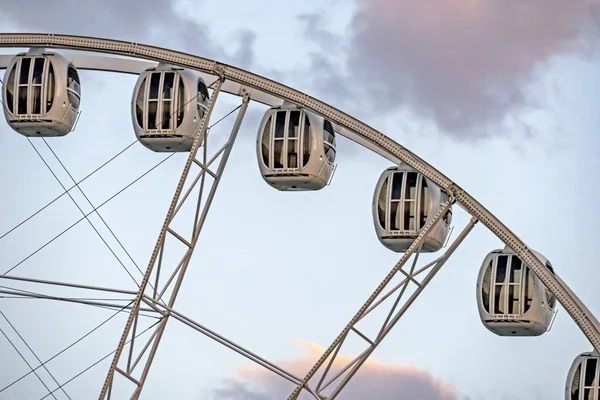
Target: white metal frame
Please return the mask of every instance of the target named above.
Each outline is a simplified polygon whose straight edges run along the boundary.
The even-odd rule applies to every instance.
[[[211,333],[173,310],[173,304],[210,204],[210,199],[202,212],[196,212],[195,231],[189,241],[169,228],[169,223],[189,193],[180,197],[192,163],[201,166],[202,181],[206,172],[215,178],[212,195],[220,178],[224,164],[222,160],[218,173],[213,173],[206,162],[201,162],[196,159],[200,139],[206,132],[207,122],[218,93],[222,91],[243,97],[242,116],[248,101],[252,100],[271,106],[280,106],[286,100],[320,115],[341,127],[338,133],[397,164],[405,163],[437,185],[449,195],[450,200],[428,223],[411,247],[304,378],[300,380],[238,346],[224,341],[243,355],[275,370],[297,385],[288,400],[296,399],[304,388],[317,399],[323,399],[324,382],[328,367],[315,389],[308,386],[309,380],[317,374],[329,356],[335,356],[350,331],[363,336],[354,325],[381,302],[374,302],[398,272],[406,276],[405,283],[417,284],[417,290],[397,312],[393,313],[399,303],[400,295],[375,339],[364,338],[370,345],[347,370],[347,374],[327,399],[335,398],[439,269],[478,221],[485,225],[503,242],[512,249],[556,297],[596,349],[600,349],[600,323],[560,277],[551,273],[527,245],[473,197],[439,171],[410,151],[383,134],[351,116],[308,95],[271,80],[230,65],[200,57],[167,49],[135,43],[99,38],[53,34],[0,34],[0,47],[17,48],[40,47],[93,52],[151,60],[152,63],[120,57],[62,54],[79,68],[137,74],[160,61],[197,71],[204,76],[218,76],[220,80],[211,99],[209,109],[202,121],[195,141],[144,278],[142,288],[137,294],[99,399],[109,398],[115,371],[128,378],[136,384],[130,398],[138,399],[169,316],[176,318],[210,336]],[[419,246],[426,234],[443,216],[454,201],[474,218],[440,259],[416,271],[415,267]],[[166,284],[176,281],[167,305],[156,291],[150,295],[144,292],[154,270],[159,277],[161,254],[167,233],[185,243],[188,248]],[[140,377],[134,378],[131,363],[137,318],[142,302],[162,315],[161,323],[148,343],[153,345]],[[125,371],[118,367],[130,335],[131,343]],[[403,266],[414,253],[416,257],[410,272],[403,271]],[[429,268],[430,272],[420,283],[414,277]],[[10,56],[0,56],[0,67],[5,66]],[[228,142],[225,152],[228,156],[232,142]],[[400,287],[398,286],[383,296],[388,297]],[[235,138],[235,126],[231,138]],[[155,269],[157,259],[159,267]],[[149,347],[145,346],[141,354]]]
[[[423,228],[413,243],[406,251],[401,258],[329,347],[325,351],[288,398],[297,399],[302,389],[306,389],[314,395],[316,399],[334,399],[347,384],[376,348],[383,340],[445,263],[474,227],[477,222],[477,218],[472,218],[463,231],[442,256],[420,268],[416,268],[420,249],[429,232],[442,220],[443,216],[450,208],[452,204],[452,200],[446,202]],[[351,332],[363,339],[369,345],[363,352],[349,363],[342,367],[341,371],[327,381],[325,381],[336,358],[341,348]],[[396,299],[381,326],[376,337],[369,337],[357,328],[358,323],[376,308],[397,292]],[[399,273],[404,275],[404,279],[394,287],[389,287],[393,279]],[[402,303],[404,295],[412,283],[417,289]],[[307,385],[312,378],[319,378],[318,382],[314,390]],[[414,254],[414,259],[408,272],[404,267]],[[323,391],[335,383],[333,390],[326,395]],[[428,270],[424,278],[420,280],[416,277]]]
[[[594,397],[594,400],[598,400],[600,397],[600,365],[596,365],[595,372],[595,376],[591,386],[585,385],[585,378],[588,364],[588,360],[585,360],[585,363],[583,363],[580,378],[580,387],[583,392],[587,389],[591,389]],[[600,362],[599,358],[596,362]]]
[[[156,102],[157,104],[155,119],[163,115],[165,103],[169,104],[169,115],[173,116],[169,120],[169,128],[163,128],[156,125],[156,128],[151,130],[162,131],[174,131],[178,129],[177,120],[174,115],[179,108],[184,108],[185,104],[179,104],[180,94],[181,87],[179,83],[182,78],[176,71],[168,71],[163,70],[159,71],[152,71],[147,77],[145,82],[142,83],[144,92],[151,93],[151,82],[153,74],[160,74],[159,86],[157,92],[157,97],[153,98],[145,97],[143,107],[143,126],[140,126],[139,121],[135,120],[136,125],[143,130],[149,129],[147,126],[150,121],[148,117],[148,113],[150,108],[150,103]],[[172,98],[165,100],[163,92],[164,84],[167,73],[173,74],[174,78]],[[185,99],[186,89],[184,85],[183,90]],[[142,90],[141,84],[138,90]]]
[[[304,136],[304,118],[308,118],[307,114],[298,109],[293,109],[284,108],[274,111],[270,126],[269,157],[269,166],[265,166],[270,170],[280,172],[300,171],[305,167],[302,156]],[[290,134],[289,130],[292,111],[298,112],[300,115],[299,136],[290,138]],[[277,141],[283,142],[281,152],[285,157],[285,163],[283,168],[274,168],[275,156],[274,148]],[[290,141],[295,141],[297,144],[296,148],[297,160],[297,167],[289,167],[289,147]],[[277,124],[276,124],[278,113],[285,113],[284,130],[284,136],[280,138],[275,137]],[[312,143],[311,138],[309,138],[309,143]],[[263,164],[264,166],[264,159],[261,157]],[[264,131],[262,131],[261,138],[264,133]]]
[[[417,176],[417,184],[415,188],[416,193],[414,199],[407,199],[406,194],[408,174],[412,171],[394,171],[389,175],[386,195],[385,226],[381,228],[389,232],[418,232],[422,227],[419,220],[421,209],[421,204],[417,200],[423,194],[421,193],[423,182],[426,182],[422,175],[414,172]],[[414,229],[404,229],[405,223],[405,207],[408,202],[414,203],[415,214],[414,219]],[[397,209],[397,213],[400,213],[400,224],[401,228],[396,230],[391,229],[392,222],[391,217],[392,203],[399,203]],[[396,174],[402,174],[400,198],[396,199],[392,198],[394,178]],[[427,221],[427,216],[431,210],[433,202],[431,195],[428,195],[425,206],[428,210],[424,221]],[[377,221],[380,227],[381,227],[380,221]]]
[[[575,380],[575,374],[579,373],[577,379],[579,392],[577,395],[577,399],[581,399],[588,400],[585,395],[585,389],[592,389],[592,400],[596,400],[600,399],[600,356],[596,350],[591,352],[586,352],[579,355],[574,361],[568,374],[568,379],[565,386],[565,400],[572,400],[572,386]],[[587,360],[596,358],[597,363],[592,386],[585,385],[585,375],[587,367]]]
[[[324,155],[326,162],[333,166],[337,157],[336,135],[335,129],[333,128],[333,124],[331,124],[332,131],[331,134],[333,138],[332,142],[325,140],[325,129],[324,127],[327,122],[332,123],[329,121],[323,120],[323,149]],[[327,157],[328,150],[333,150],[334,154],[334,161],[330,160],[328,156]]]
[[[502,254],[495,256],[491,266],[491,280],[489,296],[489,302],[490,306],[489,315],[494,318],[521,318],[526,314],[525,307],[528,292],[525,291],[526,288],[531,291],[532,297],[532,302],[535,290],[534,281],[534,277],[524,264],[521,262],[521,269],[519,281],[514,283],[510,282],[511,270],[513,267],[513,261],[520,260],[512,254]],[[510,286],[516,286],[519,288],[518,295],[518,302],[519,306],[517,311],[512,313],[508,313],[509,307],[509,290]],[[501,283],[496,283],[497,276],[498,262],[500,257],[507,257],[506,269],[504,273],[504,281]],[[499,287],[506,292],[501,297],[503,301],[503,309],[506,311],[502,313],[495,313],[496,307],[495,297],[497,288]],[[529,306],[533,308],[533,303]],[[490,268],[489,264],[486,268]]]

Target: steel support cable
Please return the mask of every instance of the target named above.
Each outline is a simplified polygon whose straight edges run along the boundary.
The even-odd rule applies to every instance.
[[[27,139],[38,155],[57,181],[85,218],[93,229],[115,258],[139,288],[140,285],[130,272],[125,265],[105,239],[78,204],[49,165],[41,154],[33,144],[29,136]],[[117,237],[96,208],[94,206],[86,195],[57,155],[44,138],[43,139],[44,142],[54,156],[86,200],[103,223],[131,261],[135,266],[139,272],[143,275],[142,271],[130,254],[125,248],[122,243]],[[159,124],[170,118],[195,98],[197,99],[198,95],[195,96],[163,120]],[[148,285],[153,289],[152,284]]]
[[[33,143],[29,137],[27,139],[30,144],[51,173],[81,213],[86,221],[87,220],[90,225],[95,232],[111,253],[139,288],[139,285],[137,281],[133,276],[129,270],[115,252],[95,226],[83,210],[75,200],[69,191],[68,193],[66,188],[50,166]],[[91,203],[90,204],[93,209],[92,213],[94,212],[104,221],[100,215]],[[84,197],[89,200],[83,191],[79,188]],[[67,174],[72,178],[68,172],[67,170]],[[107,229],[112,232],[110,228]]]
[[[56,153],[48,143],[46,139],[42,138],[43,141],[72,181],[79,190],[91,207],[95,209],[93,204],[73,177]],[[139,266],[107,223],[97,210],[95,212],[114,238],[133,264],[134,264],[137,270],[143,275],[143,272]],[[209,127],[208,129],[212,128],[232,114],[242,106],[239,105]],[[50,170],[63,189],[67,193],[68,191],[47,163],[43,161]],[[124,266],[121,261],[96,229],[94,228],[103,241],[109,248],[118,261]],[[68,195],[84,215],[85,215],[79,206],[70,194]],[[179,108],[182,108],[194,99],[192,99]],[[36,150],[36,151],[40,157],[44,160],[41,154]],[[164,118],[166,119],[171,117],[178,111],[175,111],[170,117]],[[151,283],[149,283],[150,288],[154,289]],[[87,221],[93,226],[90,220]]]
[[[94,206],[67,169],[54,151],[44,138],[44,142],[49,149],[73,182],[93,209],[89,214],[85,213],[74,199],[69,192],[73,187],[67,189],[60,180],[41,154],[33,144],[28,136],[29,142],[54,177],[64,190],[62,194],[21,223],[3,235],[0,239],[27,221],[64,195],[67,194],[82,214],[84,218],[76,221],[75,226],[85,218],[91,226],[119,263],[139,288],[139,284],[127,268],[88,217],[91,213],[96,213],[112,235],[120,246],[142,275],[143,273],[138,265],[128,252],[98,211],[98,207]],[[83,179],[82,181],[86,179],[101,168],[106,165],[136,143],[134,142]],[[181,106],[170,115],[164,118],[162,122],[172,117],[181,109],[193,101],[198,99],[199,93]],[[73,224],[64,231],[30,255],[27,259],[55,240],[74,226]],[[213,126],[217,124],[233,112],[232,111],[220,120],[216,122]],[[16,265],[4,274],[8,273],[19,265]],[[216,80],[208,87],[212,87],[218,80]],[[0,100],[3,107],[7,106]],[[147,284],[153,289],[152,283]],[[171,153],[169,157],[176,153]]]
[[[229,112],[224,116],[208,127],[207,130],[209,130],[224,120],[229,116],[242,107],[242,105],[240,104]]]
[[[126,186],[95,208],[89,213],[85,215],[63,231],[40,247],[1,275],[5,275],[11,272],[21,264],[64,234],[82,221],[88,216],[105,205],[125,190],[127,189],[163,163],[176,154],[177,153],[171,153],[166,157]],[[241,106],[238,106],[212,125],[210,126],[213,127],[237,110]],[[131,146],[131,145],[121,151],[121,153]],[[42,211],[40,209],[36,214]],[[0,238],[0,239],[9,233],[9,232]],[[32,216],[27,219],[33,218],[33,214]],[[60,197],[67,193],[63,193]],[[17,229],[16,227],[11,230]],[[107,161],[104,165],[108,163]]]
[[[59,387],[63,387],[89,370],[115,353],[117,349],[115,349],[85,369],[81,372],[65,382]],[[158,321],[136,335],[133,339],[136,339],[145,333],[152,329],[160,323],[160,320]],[[43,400],[60,388],[55,389],[55,390],[41,398],[40,400]],[[128,344],[133,340],[131,339],[125,343]]]
[[[135,140],[114,156],[100,166],[94,170],[89,174],[79,181],[75,182],[73,179],[75,185],[68,188],[60,195],[18,224],[0,236],[0,240],[15,230],[35,216],[55,202],[61,198],[71,190],[79,185],[96,173],[130,148],[139,140]],[[198,94],[194,97],[193,97],[182,106],[176,110],[170,115],[160,122],[159,125],[167,119],[172,117],[174,115],[181,109],[182,109],[193,100],[198,98],[199,94]],[[0,103],[4,109],[8,109],[5,104],[0,98]],[[217,80],[211,84],[209,88],[213,86]],[[0,79],[0,84],[2,84],[4,80]],[[46,143],[48,147],[50,146]],[[54,156],[58,159],[56,155]],[[50,149],[53,153],[52,149]]]
[[[16,328],[10,321],[4,313],[0,309],[0,314],[6,321],[13,330],[25,345],[40,364],[43,363],[42,362],[35,352]],[[42,365],[44,369],[56,384],[62,391],[69,400],[72,400],[68,394],[60,385],[54,376],[49,370],[46,365]]]
[[[120,313],[124,311],[132,302],[130,300],[130,303],[119,310],[115,312],[109,317],[82,336],[78,339],[42,363],[38,366],[14,381],[8,385],[0,389],[0,393],[1,393],[12,386],[28,376],[32,373],[35,373],[35,371],[76,345],[90,335],[107,323],[116,316]]]
[[[68,188],[66,192],[64,192],[55,198],[47,204],[35,212],[18,224],[0,236],[0,240],[2,239],[27,222],[44,210],[64,196],[68,192],[76,187],[85,181],[99,171],[104,167],[114,160],[135,144],[138,142],[136,140],[115,155],[76,183],[75,185]]]
[[[140,286],[119,258],[89,219],[88,216],[84,212],[73,198],[69,192],[73,187],[67,189],[62,183],[37,149],[32,143],[30,138],[28,137],[28,141],[49,170],[62,187],[64,191],[63,193],[31,216],[1,236],[0,239],[4,238],[8,234],[13,231],[52,204],[64,195],[67,194],[76,206],[81,212],[101,239],[138,287]],[[97,211],[91,203],[83,191],[79,187],[77,182],[73,179],[71,175],[47,143],[45,142],[69,176],[74,181],[75,185],[81,192],[86,199],[94,209],[92,212]],[[115,156],[110,159],[79,182],[81,182],[88,178],[117,157],[136,143],[134,142],[121,151]],[[99,213],[97,213],[100,218],[105,224],[112,234],[120,245],[121,243],[104,221],[104,220]],[[139,271],[142,272],[126,250],[121,246],[125,252],[130,258]],[[6,110],[6,106],[3,101],[0,102]],[[0,78],[0,83],[4,83],[3,82]],[[16,266],[11,269],[12,271]]]
[[[48,143],[46,139],[42,138],[44,142],[53,155],[81,193],[92,208],[95,208],[93,204],[88,197],[77,183],[62,161]],[[95,212],[106,227],[133,264],[142,275],[144,274],[133,258],[113,231],[98,211]],[[57,177],[57,179],[65,191],[67,190]],[[71,197],[74,202],[76,201]]]
[[[0,236],[0,240],[2,239],[27,222],[44,210],[57,201],[73,189],[101,170],[103,168],[113,161],[139,141],[135,140],[130,144],[120,151],[114,156],[109,159],[83,178],[67,189],[67,191],[61,194],[18,224]],[[216,125],[228,116],[237,110],[241,106],[239,106],[207,128],[210,129]],[[209,87],[209,88],[213,86],[218,80],[214,81]],[[0,103],[5,107],[3,102],[0,99]],[[0,85],[3,81],[0,78]]]
[[[58,156],[48,143],[45,138],[42,138],[44,142],[61,166],[89,204],[95,211],[95,212],[125,253],[143,277],[143,272],[133,258],[95,207],[81,188]],[[199,93],[198,93],[162,120],[156,125],[161,127],[164,122],[170,119],[190,103],[193,101],[198,99]],[[86,218],[92,227],[120,264],[126,269],[125,265],[119,258],[110,246],[102,236],[87,216]],[[67,189],[53,171],[51,167],[46,162],[41,154],[28,138],[29,141],[45,164],[66,193]],[[84,212],[79,205],[69,193],[67,193],[73,202],[85,217]],[[149,283],[150,288],[154,289],[151,283]],[[140,285],[134,280],[139,288]]]
[[[118,157],[138,142],[139,141],[135,140],[115,155],[83,178],[77,182],[63,193],[57,197],[37,211],[28,217],[20,223],[9,230],[0,236],[0,240],[15,230],[48,207],[55,202],[61,198],[71,190],[75,188],[100,170]],[[6,107],[1,100],[0,102],[5,109]],[[215,122],[211,127],[215,125],[220,121]],[[0,83],[3,83],[2,79],[0,79]],[[177,112],[176,110],[171,116]]]
[[[56,400],[57,400],[53,393],[42,379],[27,360],[24,356],[18,349],[16,345],[12,342],[8,336],[1,327],[0,332],[6,339],[13,348],[19,355],[21,358],[27,365],[30,369],[30,373],[33,372],[38,379],[47,390],[52,397]]]
[[[88,216],[105,205],[145,176],[162,164],[174,155],[176,153],[172,153],[166,157],[126,186],[110,197],[89,213],[75,222],[60,233],[56,236],[50,240],[5,272],[1,275],[6,275],[51,243],[58,238],[82,221]]]

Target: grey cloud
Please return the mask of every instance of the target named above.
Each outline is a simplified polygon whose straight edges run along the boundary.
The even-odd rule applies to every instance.
[[[409,366],[385,364],[370,360],[361,369],[340,395],[340,399],[351,400],[375,399],[382,400],[467,400],[468,398],[461,395],[451,386],[438,381],[428,373]],[[245,399],[250,400],[273,400],[287,398],[293,389],[290,383],[275,375],[252,368],[241,372],[242,376],[252,383],[252,387],[240,380],[229,380],[223,383],[222,387],[214,390],[212,399],[227,400]],[[309,344],[310,354],[298,359],[280,364],[285,369],[301,376],[311,367],[314,360],[323,350]],[[334,365],[329,376],[333,376],[345,365],[354,359],[346,356],[340,356]],[[301,396],[301,400],[312,398],[312,396]]]
[[[249,68],[253,61],[254,33],[242,30],[238,36],[238,51],[226,52],[221,44],[216,43],[211,39],[207,25],[199,23],[178,12],[178,5],[184,5],[197,7],[197,3],[187,5],[173,1],[153,0],[103,0],[92,4],[76,0],[52,1],[21,0],[5,2],[2,6],[3,17],[18,25],[19,29],[36,32],[60,33],[101,37],[152,44],[192,53]]]
[[[303,25],[303,32],[306,37],[312,40],[316,43],[323,49],[334,50],[341,42],[338,36],[324,28],[324,17],[320,14],[313,13],[311,14],[301,14],[298,18]]]
[[[349,111],[379,115],[403,108],[435,123],[441,131],[460,139],[486,136],[487,128],[499,128],[508,117],[539,106],[527,91],[528,85],[552,57],[562,54],[597,56],[600,21],[598,2],[583,0],[528,0],[501,2],[490,0],[451,1],[423,0],[356,0],[358,7],[351,23],[347,44],[341,38],[319,33],[319,27],[327,27],[327,19],[319,14],[301,17],[306,37],[313,40],[323,49],[322,58],[314,57],[313,67],[317,77],[312,83],[315,90],[332,99],[335,104]],[[335,63],[339,56],[338,49],[343,49],[346,54],[339,66]],[[354,91],[354,96],[349,96],[348,90]]]
[[[254,63],[255,59],[255,55],[253,49],[254,44],[256,39],[256,34],[252,31],[248,30],[244,30],[239,32],[239,42],[238,47],[233,56],[233,59],[236,60],[235,65],[242,68],[249,69]]]

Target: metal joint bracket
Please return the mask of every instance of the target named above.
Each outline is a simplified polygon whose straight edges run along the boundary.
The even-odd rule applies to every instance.
[[[213,71],[215,75],[219,76],[220,80],[223,81],[225,80],[226,74],[226,66],[219,63],[215,63],[213,69]]]
[[[247,90],[246,88],[243,88],[241,92],[242,98],[242,102],[243,104],[247,104],[250,100],[250,94]]]
[[[448,196],[452,198],[452,204],[454,204],[458,195],[462,194],[465,191],[453,182],[450,182],[444,189],[448,195]]]

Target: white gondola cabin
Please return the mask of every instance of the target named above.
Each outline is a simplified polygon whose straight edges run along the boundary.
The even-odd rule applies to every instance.
[[[565,389],[565,400],[596,400],[600,399],[600,355],[596,352],[586,352],[579,355],[574,361],[569,371]]]
[[[79,110],[81,92],[79,75],[74,65],[59,54],[41,49],[32,49],[27,52],[16,55],[8,64],[3,81],[3,97],[5,118],[10,126],[19,133],[25,136],[51,137],[64,136],[71,132],[76,122]]]
[[[485,257],[480,270],[477,283],[477,301],[480,318],[487,329],[500,336],[539,336],[546,332],[549,328],[556,310],[556,298],[544,285],[538,277],[521,260],[512,249],[506,247],[502,250],[494,250]],[[546,258],[538,253],[534,253],[550,271],[554,273],[552,266]]]
[[[336,154],[336,143],[334,125],[329,121],[311,112],[301,109],[291,103],[285,103],[280,107],[274,107],[268,110],[264,115],[258,131],[257,140],[257,159],[262,177],[271,186],[282,191],[318,190],[327,185],[332,175]]]
[[[135,86],[132,101],[132,120],[136,137],[146,147],[157,152],[185,152],[190,151],[201,120],[208,107],[209,95],[208,90],[203,79],[193,72],[182,68],[160,63],[156,67],[148,69],[140,74]]]
[[[424,226],[440,209],[448,200],[448,196],[436,185],[407,165],[403,164],[386,169],[380,177],[375,189],[372,206],[374,226],[379,240],[386,247],[395,252],[405,252],[415,240]],[[452,215],[451,208],[430,232],[424,240],[421,252],[436,252],[443,247],[448,236]]]

